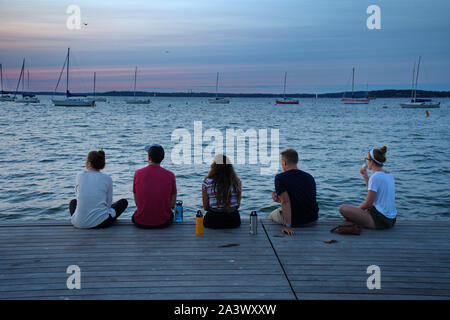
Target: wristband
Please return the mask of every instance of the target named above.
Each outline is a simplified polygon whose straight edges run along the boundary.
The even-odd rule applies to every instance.
[[[287,223],[286,222],[285,226],[291,228],[291,224]]]

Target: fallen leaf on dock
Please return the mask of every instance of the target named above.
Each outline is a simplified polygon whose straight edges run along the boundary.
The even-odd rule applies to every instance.
[[[233,244],[228,244],[217,246],[221,248],[227,247],[231,247],[240,246],[240,244],[235,244],[231,243]]]

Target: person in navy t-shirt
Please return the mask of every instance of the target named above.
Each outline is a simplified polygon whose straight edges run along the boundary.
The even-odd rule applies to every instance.
[[[319,208],[316,199],[316,184],[314,178],[308,173],[298,169],[297,165],[298,161],[298,153],[293,149],[287,149],[281,153],[281,163],[284,172],[277,174],[275,178],[275,192],[272,193],[273,201],[281,203],[281,208],[275,209],[268,217],[275,222],[284,225],[283,232],[289,235],[296,235],[292,227],[307,226],[317,221]]]

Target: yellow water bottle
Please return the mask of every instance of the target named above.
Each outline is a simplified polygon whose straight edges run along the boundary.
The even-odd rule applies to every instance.
[[[196,219],[196,235],[202,235],[203,233],[203,215],[201,211],[202,210],[198,210],[197,212]]]

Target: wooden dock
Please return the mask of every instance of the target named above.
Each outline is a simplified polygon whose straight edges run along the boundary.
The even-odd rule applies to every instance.
[[[157,230],[136,229],[130,222],[121,221],[109,229],[89,230],[75,229],[68,223],[54,221],[13,223],[0,224],[0,299],[150,299],[154,300],[217,299],[286,300],[307,299],[450,299],[450,222],[434,221],[413,222],[401,221],[392,229],[379,231],[363,229],[361,236],[337,235],[328,231],[343,221],[321,221],[314,227],[296,228],[297,236],[291,237],[281,234],[281,227],[265,220],[259,224],[258,234],[254,236],[248,234],[248,221],[244,221],[240,228],[232,230],[204,230],[203,236],[195,236],[195,224],[188,222],[174,225],[167,229]],[[66,272],[69,265],[79,266],[81,274],[81,289],[68,289],[66,283],[69,276]],[[373,264],[380,268],[380,289],[367,289],[367,268]],[[324,243],[328,239],[336,239],[335,243]]]

